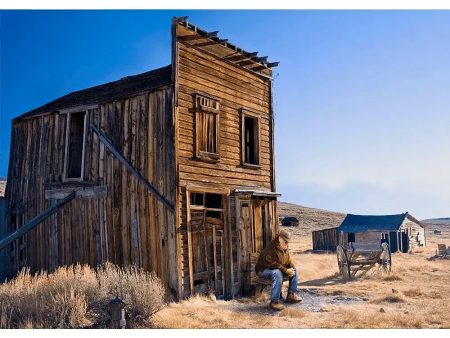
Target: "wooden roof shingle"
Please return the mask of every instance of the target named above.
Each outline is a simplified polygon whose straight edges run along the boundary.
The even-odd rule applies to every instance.
[[[13,121],[32,116],[59,110],[74,107],[81,105],[87,105],[98,104],[132,96],[141,93],[154,90],[160,87],[171,84],[171,65],[170,65],[140,74],[125,77],[119,80],[107,83],[81,90],[70,93],[21,115],[13,119]]]

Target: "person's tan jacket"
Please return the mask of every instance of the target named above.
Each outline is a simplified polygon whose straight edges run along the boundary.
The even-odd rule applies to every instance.
[[[281,270],[285,274],[287,274],[287,268],[296,268],[291,260],[288,249],[284,250],[280,247],[278,238],[280,237],[278,236],[273,239],[268,246],[262,250],[258,258],[257,262],[255,266],[255,271],[257,274],[265,269],[277,269]]]

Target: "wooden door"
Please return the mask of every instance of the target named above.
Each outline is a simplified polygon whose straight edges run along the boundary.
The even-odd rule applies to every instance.
[[[238,277],[241,288],[244,292],[249,281],[251,268],[250,265],[250,255],[253,251],[253,213],[250,199],[237,199],[237,211],[239,242],[239,264]]]
[[[188,241],[191,254],[190,260],[191,293],[206,293],[211,292],[220,297],[224,295],[225,288],[224,285],[225,278],[224,273],[224,243],[223,239],[224,225],[223,218],[209,217],[207,210],[194,210],[190,212],[189,232]]]

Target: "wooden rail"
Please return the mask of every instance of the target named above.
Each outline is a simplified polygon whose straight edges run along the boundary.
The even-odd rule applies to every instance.
[[[115,149],[113,145],[106,135],[93,124],[89,127],[96,133],[100,140],[108,149],[121,163],[125,165],[130,172],[145,186],[147,190],[151,193],[168,209],[173,213],[176,211],[172,203],[165,198],[158,190],[149,183],[147,179],[142,176],[132,165],[119,151]]]
[[[0,250],[1,250],[10,244],[15,240],[26,234],[28,232],[33,229],[39,224],[46,219],[56,212],[59,208],[73,200],[77,196],[74,190],[70,194],[45,210],[35,217],[33,218],[27,223],[0,241]]]

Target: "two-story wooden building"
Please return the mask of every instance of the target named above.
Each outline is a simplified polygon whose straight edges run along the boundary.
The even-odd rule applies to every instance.
[[[10,272],[14,273],[24,266],[29,266],[32,271],[52,270],[61,265],[84,263],[94,266],[109,261],[121,265],[133,265],[156,273],[174,294],[181,297],[196,293],[213,292],[219,297],[230,298],[244,292],[249,281],[251,254],[260,251],[275,234],[277,227],[274,156],[274,118],[272,102],[272,67],[278,65],[217,37],[217,32],[206,32],[191,24],[184,18],[174,18],[172,25],[172,62],[169,66],[69,94],[13,119],[11,150],[6,194],[8,201],[8,232],[13,232],[46,210],[46,219],[8,246]]]

